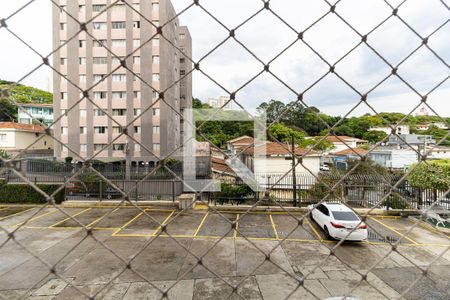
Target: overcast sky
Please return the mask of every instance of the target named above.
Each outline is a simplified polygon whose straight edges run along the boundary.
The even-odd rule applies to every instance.
[[[263,66],[235,41],[230,40],[202,61],[201,68],[210,76],[230,91],[236,90],[262,70]],[[252,51],[262,61],[269,62],[285,48],[296,40],[296,34],[268,11],[264,11],[236,31],[236,38]],[[295,91],[301,92],[327,72],[328,66],[301,41],[297,41],[292,47],[270,64],[270,70]],[[304,39],[332,65],[360,41],[360,37],[334,15],[330,15],[305,32]],[[47,0],[35,0],[32,4],[8,20],[8,28],[19,36],[40,53],[45,55],[51,51],[51,2]],[[363,45],[336,65],[336,71],[361,92],[366,92],[390,73],[388,66],[367,46]],[[397,18],[393,17],[369,35],[368,42],[393,65],[397,64],[421,44],[421,40]],[[358,103],[359,96],[334,75],[330,74],[305,94],[305,102],[330,115],[344,115]],[[427,49],[423,47],[400,66],[398,72],[407,82],[421,93],[425,94],[450,75],[449,69]],[[0,78],[15,81],[23,77],[40,64],[40,58],[4,29],[0,29]],[[228,36],[227,31],[197,6],[180,15],[181,24],[189,26],[193,39],[193,59],[197,61]],[[438,0],[407,0],[397,13],[422,36],[427,36],[450,18],[450,11]],[[362,34],[369,32],[393,12],[383,0],[341,0],[335,10]],[[410,112],[421,99],[397,77],[392,77],[368,95],[369,103],[378,111],[389,111]],[[330,9],[324,0],[270,0],[270,7],[297,31],[302,31]],[[252,111],[263,101],[274,99],[289,102],[297,99],[293,93],[270,74],[264,73],[237,93],[237,100],[245,107]],[[234,28],[262,7],[262,0],[200,0],[203,6],[229,28]],[[208,97],[217,97],[227,93],[199,72],[194,72],[194,96],[206,101]],[[450,63],[450,22],[429,38],[429,44],[446,63]],[[429,104],[440,114],[450,117],[450,80],[446,82],[429,96]],[[23,83],[48,90],[51,72],[48,68],[40,68],[28,76]],[[30,0],[16,0],[0,2],[0,18],[5,18]],[[193,1],[173,0],[174,5],[179,12]],[[370,111],[367,106],[362,105],[351,114],[359,115]],[[393,5],[397,5],[400,0],[387,0]],[[450,0],[444,1],[450,6]]]

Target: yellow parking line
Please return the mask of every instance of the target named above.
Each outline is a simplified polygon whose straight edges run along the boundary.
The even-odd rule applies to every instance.
[[[56,212],[60,210],[54,209],[56,210],[53,210],[49,212],[43,214],[36,217],[34,217],[27,221],[27,223],[28,223],[37,219],[39,219],[43,217]],[[21,222],[19,223],[11,226],[13,227],[17,227],[25,223],[26,222]]]
[[[235,229],[233,234],[233,238],[236,239],[237,235],[237,233],[239,222],[238,224],[240,214],[237,214],[236,217],[236,221],[235,219],[236,224]]]
[[[279,240],[280,239],[277,231],[275,223],[273,219],[272,215],[269,215],[269,218],[271,222],[272,226],[272,228],[274,232],[276,239],[277,240]]]
[[[109,212],[106,213],[102,216],[93,221],[87,225],[85,226],[88,228],[89,228],[93,225],[101,221]],[[119,209],[120,208],[117,208],[113,210],[110,214],[110,215]]]
[[[383,226],[403,237],[414,244],[418,245],[420,243],[418,243],[412,239],[407,236],[406,236],[390,226],[385,224],[382,222],[370,216],[368,217],[373,220]]]
[[[161,229],[162,225],[165,225],[166,223],[175,212],[176,211],[172,211],[169,215],[161,224],[161,226],[160,226],[153,232],[152,236],[157,235],[157,234]]]
[[[198,227],[194,234],[194,237],[196,237],[201,229],[209,213],[209,211],[207,212],[206,213],[201,221],[201,222]]]
[[[70,217],[68,217],[56,223],[49,226],[47,227],[49,228],[53,228],[60,224],[64,223],[64,222],[73,218],[81,214],[90,210],[92,209],[90,208],[86,208],[88,209],[82,210],[82,211],[75,214]],[[70,227],[66,227],[64,228],[68,228]]]
[[[0,221],[14,216],[19,215],[23,213],[27,212],[35,208],[36,207],[32,207],[32,208],[27,209],[13,214],[0,218]]]
[[[122,230],[127,226],[129,225],[142,215],[145,212],[140,212],[140,213],[127,222],[115,231],[112,235],[113,236],[115,236]]]
[[[322,241],[320,242],[324,241],[324,240],[320,234],[318,232],[312,225],[309,221],[309,220],[305,218],[304,221],[305,219],[305,221],[312,230],[317,237],[319,241]]]

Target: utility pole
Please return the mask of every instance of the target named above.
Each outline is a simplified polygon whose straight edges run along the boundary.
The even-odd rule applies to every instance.
[[[297,205],[297,193],[296,174],[296,164],[295,147],[295,143],[294,136],[293,134],[291,138],[292,160],[292,166],[293,166],[292,170],[292,174],[293,178],[292,177],[293,185],[293,204],[295,208]]]

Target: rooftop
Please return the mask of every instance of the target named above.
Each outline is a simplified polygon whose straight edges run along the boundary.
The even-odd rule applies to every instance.
[[[44,133],[46,128],[40,125],[28,124],[24,124],[12,122],[0,122],[0,129],[14,129],[17,131],[22,131],[40,133]]]

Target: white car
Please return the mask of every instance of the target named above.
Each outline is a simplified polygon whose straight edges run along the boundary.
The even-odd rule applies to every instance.
[[[325,164],[321,164],[320,166],[320,170],[323,171],[330,171],[330,167],[329,166]]]
[[[361,241],[366,240],[368,235],[367,226],[350,208],[343,204],[337,203],[323,203],[314,208],[314,206],[310,206],[312,219],[323,229],[327,237],[329,237],[340,240],[343,239],[350,241]],[[353,230],[356,226],[357,228]]]

